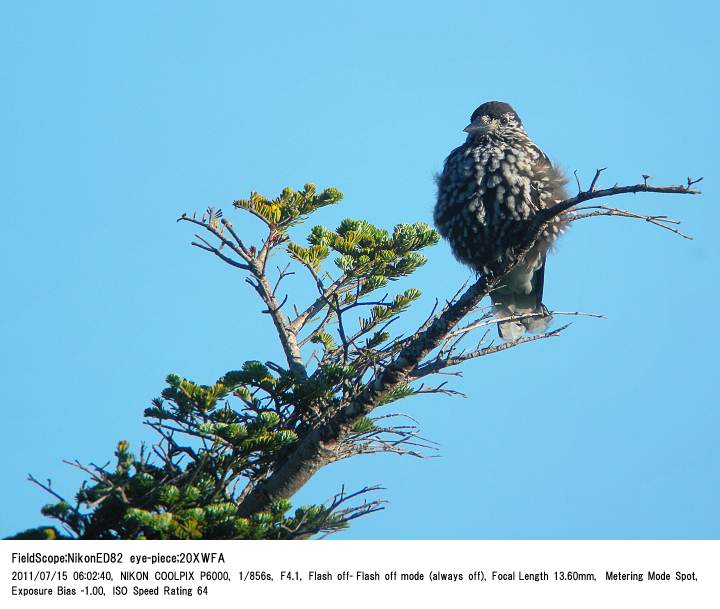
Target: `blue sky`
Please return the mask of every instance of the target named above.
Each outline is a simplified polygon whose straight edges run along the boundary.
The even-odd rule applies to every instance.
[[[170,371],[207,383],[246,360],[278,358],[270,324],[240,274],[189,245],[193,231],[175,221],[179,214],[216,205],[255,235],[250,221],[232,214],[230,202],[255,190],[268,194],[309,181],[345,191],[343,205],[322,211],[314,220],[333,227],[344,217],[361,217],[383,226],[432,218],[435,174],[449,151],[464,139],[462,131],[473,108],[490,98],[512,102],[535,141],[564,167],[589,181],[595,168],[607,166],[605,182],[635,183],[646,172],[660,185],[705,175],[703,198],[650,195],[615,198],[617,206],[680,217],[695,240],[686,241],[636,220],[598,219],[576,224],[548,263],[544,301],[552,309],[603,312],[608,320],[578,319],[562,338],[537,343],[467,364],[455,386],[469,398],[416,398],[399,407],[419,420],[426,436],[441,444],[441,458],[423,461],[389,456],[358,458],[326,468],[297,496],[297,503],[317,502],[345,488],[382,483],[389,509],[360,520],[342,538],[720,538],[720,466],[717,364],[718,325],[717,182],[717,4],[712,2],[607,2],[603,6],[566,2],[306,2],[5,2],[0,10],[0,55],[4,84],[0,104],[3,223],[0,227],[0,376],[3,388],[1,536],[44,522],[38,511],[50,498],[25,480],[27,472],[54,480],[57,489],[71,495],[82,478],[61,459],[106,462],[118,440],[151,440],[140,416]],[[399,288],[418,286],[425,292],[415,315],[426,314],[435,298],[449,297],[469,275],[441,244],[429,252],[431,262]],[[299,301],[312,296],[311,285],[294,282]]]

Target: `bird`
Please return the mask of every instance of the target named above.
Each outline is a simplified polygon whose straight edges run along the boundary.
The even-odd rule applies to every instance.
[[[444,163],[442,172],[437,176],[437,198],[434,210],[434,221],[439,233],[447,240],[456,259],[485,277],[493,277],[497,269],[516,260],[537,227],[533,222],[539,212],[567,198],[565,175],[529,137],[517,112],[507,102],[492,101],[481,104],[471,115],[470,123],[464,130],[467,134],[466,141],[450,153]],[[547,223],[532,247],[518,264],[500,280],[490,294],[497,319],[535,314],[531,317],[497,322],[499,337],[513,341],[527,333],[546,331],[552,317],[542,302],[547,252],[567,226],[567,219],[557,216]]]

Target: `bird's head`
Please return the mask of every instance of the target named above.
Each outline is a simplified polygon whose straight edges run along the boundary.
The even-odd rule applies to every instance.
[[[519,117],[513,108],[508,103],[497,101],[491,101],[483,104],[474,111],[471,117],[471,123],[463,130],[471,135],[482,135],[489,132],[495,132],[500,131],[507,127],[521,127],[522,123]]]

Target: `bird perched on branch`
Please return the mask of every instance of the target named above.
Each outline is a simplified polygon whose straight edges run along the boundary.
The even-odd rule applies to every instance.
[[[470,123],[464,130],[468,135],[465,143],[450,153],[438,178],[438,194],[434,214],[435,223],[441,235],[447,239],[456,258],[482,275],[492,275],[506,263],[515,261],[533,229],[532,220],[539,211],[567,198],[564,175],[533,142],[527,134],[518,115],[508,103],[492,101],[481,105],[473,112]],[[498,323],[499,335],[505,339],[517,339],[526,331],[535,332],[545,330],[551,319],[542,302],[546,255],[553,242],[563,230],[565,223],[559,216],[549,222],[523,260],[504,277],[491,295],[498,318],[535,314],[539,316]]]

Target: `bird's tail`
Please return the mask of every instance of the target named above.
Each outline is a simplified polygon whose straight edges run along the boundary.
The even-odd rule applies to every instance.
[[[512,317],[533,314],[538,315],[521,319],[498,322],[498,332],[500,337],[506,340],[513,340],[519,338],[526,332],[541,332],[547,329],[552,317],[542,303],[545,267],[546,263],[544,254],[535,260],[522,263],[505,276],[501,286],[492,292],[491,296],[498,318]]]

